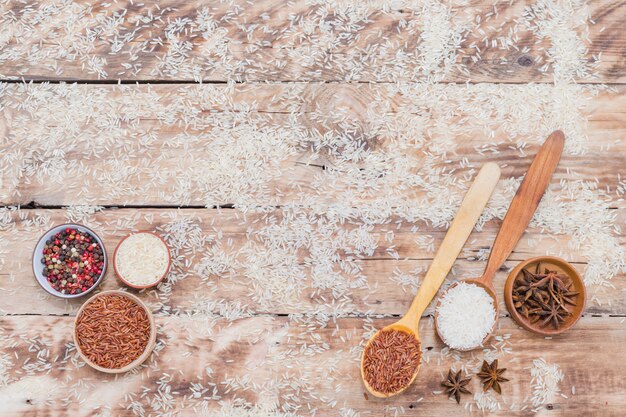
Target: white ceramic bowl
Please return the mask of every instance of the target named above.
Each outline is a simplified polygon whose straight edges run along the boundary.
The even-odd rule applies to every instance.
[[[33,272],[38,283],[45,291],[57,297],[68,299],[80,298],[96,289],[106,274],[107,266],[107,256],[104,244],[98,235],[91,229],[85,226],[77,224],[63,224],[54,227],[46,232],[39,240],[36,245],[33,252],[32,263]],[[102,248],[104,265],[102,272],[95,282],[93,286],[84,292],[79,294],[62,294],[54,289],[43,274],[44,265],[40,262],[43,255],[43,250],[46,241],[59,232],[67,228],[73,228],[83,232],[87,232],[94,237],[96,241]]]

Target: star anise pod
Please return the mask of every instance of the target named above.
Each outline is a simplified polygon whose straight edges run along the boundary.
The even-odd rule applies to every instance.
[[[457,403],[460,403],[460,399],[461,393],[470,394],[472,393],[469,390],[465,388],[471,379],[471,377],[463,378],[461,377],[461,373],[460,369],[455,375],[450,369],[446,380],[441,383],[446,389],[449,398],[454,397]]]
[[[545,274],[539,274],[534,276],[540,280],[532,285],[554,292],[557,288],[562,290],[566,288],[564,281],[567,277],[558,273],[557,271],[551,271],[545,268]]]
[[[543,318],[542,325],[545,326],[552,322],[555,329],[559,328],[561,323],[565,321],[565,317],[566,317],[572,314],[564,306],[560,305],[556,302],[551,302],[545,310],[540,312],[539,315]]]
[[[572,305],[576,305],[574,298],[580,293],[572,290],[573,283],[569,281],[562,290],[556,292],[556,296],[561,304],[566,303]]]
[[[501,394],[501,388],[500,383],[510,381],[501,375],[506,371],[506,368],[498,369],[498,360],[496,359],[490,365],[484,360],[481,368],[481,372],[477,374],[481,379],[483,384],[483,388],[484,392],[485,392],[492,388],[499,394]]]

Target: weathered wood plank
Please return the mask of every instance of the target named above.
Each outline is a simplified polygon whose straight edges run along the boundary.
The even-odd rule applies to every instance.
[[[370,85],[338,85],[274,84],[270,85],[200,86],[87,86],[81,85],[7,86],[0,101],[4,108],[0,118],[0,148],[3,152],[0,183],[0,202],[4,204],[27,204],[31,202],[47,205],[94,204],[109,205],[279,205],[293,203],[306,205],[312,196],[318,203],[351,205],[360,202],[385,202],[377,188],[386,192],[388,201],[400,203],[425,197],[434,198],[415,183],[444,184],[449,198],[460,197],[457,191],[480,164],[494,160],[503,168],[503,178],[522,176],[545,134],[557,126],[566,130],[567,148],[554,180],[598,180],[598,188],[615,190],[626,150],[626,89],[598,93],[573,90],[562,91],[549,86],[439,86],[423,88]],[[367,161],[352,155],[350,146],[363,147]]]
[[[378,1],[356,6],[295,1],[283,4],[274,0],[219,2],[201,0],[183,5],[175,1],[137,3],[132,1],[104,3],[84,1],[70,3],[9,1],[2,4],[0,12],[3,37],[0,46],[0,76],[4,78],[22,77],[49,80],[192,80],[218,81],[237,79],[249,81],[376,81],[421,80],[431,77],[452,82],[552,82],[555,71],[554,60],[575,66],[562,73],[562,66],[557,71],[557,77],[568,77],[570,71],[580,82],[626,82],[625,59],[626,42],[621,29],[626,7],[622,1],[591,1],[581,7],[562,3],[544,8],[528,0],[499,2],[480,0],[412,3],[408,2],[387,3]],[[560,56],[579,46],[586,50],[578,57]],[[576,70],[586,66],[590,69],[577,74]]]
[[[410,303],[414,293],[445,233],[445,227],[435,227],[423,223],[391,222],[364,228],[359,222],[314,229],[306,239],[308,244],[280,249],[274,246],[267,234],[279,235],[283,227],[301,227],[296,223],[282,222],[284,216],[279,209],[267,214],[243,214],[235,210],[218,210],[195,209],[177,213],[171,210],[143,209],[107,209],[84,218],[103,239],[110,256],[121,238],[133,230],[158,230],[166,235],[177,256],[172,275],[175,285],[145,293],[156,311],[192,311],[206,307],[208,302],[220,300],[229,303],[241,302],[255,312],[288,314],[323,310],[333,314],[403,314]],[[25,210],[11,215],[14,222],[0,231],[0,257],[3,261],[0,271],[0,311],[5,314],[64,314],[75,311],[83,301],[69,302],[47,295],[34,280],[30,264],[34,243],[49,226],[67,222],[64,210]],[[587,254],[585,247],[570,248],[570,236],[547,233],[536,227],[530,227],[494,281],[500,299],[502,315],[506,314],[502,291],[509,271],[520,261],[536,256],[550,254],[570,260],[582,275],[586,271]],[[448,280],[480,276],[485,265],[484,258],[495,238],[500,222],[492,220],[470,237]],[[587,314],[626,314],[625,283],[622,274],[613,278],[614,289],[598,293],[598,301],[588,301]],[[300,289],[292,292],[276,284],[263,284],[255,270],[249,269],[251,251],[270,264],[257,267],[278,275]],[[110,260],[109,271],[101,289],[116,289],[123,286],[116,278]],[[175,221],[189,221],[188,232],[182,235],[171,232]],[[276,285],[276,294],[268,301],[258,293]],[[372,240],[373,244],[362,243],[372,251],[357,250],[355,242]],[[361,230],[358,241],[341,235]],[[626,219],[626,209],[620,209],[619,223]],[[293,255],[294,265],[281,263]],[[620,235],[619,240],[622,247],[626,247],[626,239]],[[332,241],[340,245],[333,249],[328,243]],[[424,314],[432,314],[431,308]]]
[[[472,402],[471,396],[464,396],[460,406],[435,392],[441,389],[439,382],[450,367],[464,365],[473,373],[486,355],[482,352],[459,354],[459,361],[441,352],[442,346],[428,321],[423,322],[420,331],[425,358],[417,380],[407,392],[391,400],[366,399],[358,371],[359,345],[367,336],[371,327],[381,327],[390,323],[390,319],[367,320],[348,318],[326,321],[320,318],[254,317],[230,321],[217,317],[199,315],[190,317],[158,317],[160,349],[139,372],[118,377],[101,374],[76,361],[76,352],[66,344],[71,340],[72,317],[5,317],[0,320],[7,384],[0,388],[4,416],[37,414],[85,416],[100,412],[129,416],[142,409],[154,415],[167,412],[188,414],[204,409],[220,415],[235,415],[217,400],[229,403],[239,398],[269,409],[292,410],[298,415],[334,416],[350,410],[373,415],[397,415],[413,415],[436,416],[463,413],[464,402]],[[494,397],[502,409],[490,415],[530,416],[532,391],[530,368],[534,359],[543,358],[550,364],[558,364],[565,375],[559,387],[565,398],[559,395],[538,407],[542,415],[588,415],[619,416],[626,413],[621,377],[626,370],[621,354],[626,337],[621,317],[586,317],[571,331],[548,340],[521,330],[507,318],[501,319],[496,335],[512,337],[495,345],[486,356],[490,360],[496,356],[511,382],[503,384],[503,395]],[[474,376],[470,384],[472,392],[480,391],[478,378]],[[481,415],[474,405],[471,415]]]

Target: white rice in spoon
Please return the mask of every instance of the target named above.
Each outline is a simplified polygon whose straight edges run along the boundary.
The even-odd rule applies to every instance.
[[[455,286],[451,287],[442,297],[437,308],[437,329],[443,340],[449,347],[462,350],[468,350],[482,345],[483,340],[491,331],[496,319],[496,312],[492,297],[481,287],[472,283],[460,282]]]

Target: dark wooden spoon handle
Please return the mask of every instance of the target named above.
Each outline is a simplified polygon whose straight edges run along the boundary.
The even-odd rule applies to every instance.
[[[485,271],[481,279],[486,284],[491,286],[491,281],[496,272],[502,265],[511,253],[527,227],[543,195],[558,164],[564,145],[564,135],[562,131],[556,130],[546,140],[531,164],[525,177],[516,193],[506,214],[493,246]]]

